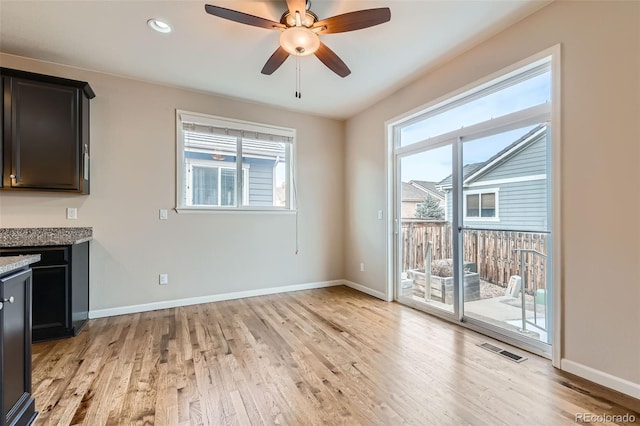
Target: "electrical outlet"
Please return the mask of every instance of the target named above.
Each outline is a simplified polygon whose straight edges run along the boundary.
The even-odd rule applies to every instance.
[[[67,208],[66,215],[67,215],[67,219],[72,220],[78,219],[77,218],[77,208]]]
[[[159,212],[159,219],[162,220],[167,220],[168,218],[168,210],[166,209],[160,209]]]
[[[361,262],[360,265],[360,271],[363,272],[365,271],[365,266],[363,262]]]
[[[162,285],[167,285],[168,283],[168,274],[160,274],[159,277],[159,284]]]

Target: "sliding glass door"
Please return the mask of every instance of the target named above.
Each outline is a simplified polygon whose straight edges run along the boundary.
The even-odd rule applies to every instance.
[[[396,182],[398,198],[397,208],[398,226],[398,268],[400,272],[398,291],[398,299],[410,305],[424,305],[448,315],[458,315],[454,300],[455,292],[453,259],[454,255],[453,229],[451,218],[446,216],[446,195],[436,188],[436,184],[453,174],[453,146],[450,142],[439,146],[427,146],[423,150],[398,157]]]
[[[391,125],[389,130],[393,140],[394,246],[394,274],[395,296],[398,301],[454,321],[464,322],[481,331],[549,353],[551,338],[552,272],[551,181],[551,58],[547,57],[511,72],[502,77]]]
[[[548,127],[544,122],[475,139],[471,137],[462,139],[462,168],[467,170],[462,177],[460,188],[462,192],[462,254],[464,261],[464,284],[462,293],[464,318],[468,321],[515,334],[519,337],[551,344],[547,320],[550,316],[550,278],[551,264],[548,258],[550,241],[549,162],[548,147],[550,143]]]

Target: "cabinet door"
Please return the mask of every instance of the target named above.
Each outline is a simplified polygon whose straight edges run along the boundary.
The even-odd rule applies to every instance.
[[[10,182],[5,181],[5,186],[16,188],[79,190],[81,157],[78,124],[79,110],[79,89],[13,77],[9,83],[11,103],[10,141],[5,140],[5,164],[11,159]]]
[[[0,279],[0,299],[9,301],[4,302],[0,314],[2,330],[2,412],[3,416],[1,424],[22,424],[33,415],[33,400],[30,395],[31,389],[31,364],[30,307],[30,294],[31,272],[27,270],[5,278]]]

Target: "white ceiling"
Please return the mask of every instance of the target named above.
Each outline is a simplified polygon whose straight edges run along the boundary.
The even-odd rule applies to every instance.
[[[339,14],[362,9],[388,6],[391,10],[391,21],[375,27],[348,33],[322,35],[321,40],[342,58],[353,72],[343,80],[312,56],[301,58],[302,99],[295,99],[295,59],[290,57],[271,77],[260,74],[262,66],[278,46],[279,32],[249,26],[221,19],[204,13],[204,3],[209,3],[278,21],[286,8],[285,0],[269,1],[214,0],[192,1],[96,1],[92,0],[58,1],[0,0],[0,51],[12,54],[149,81],[224,95],[335,118],[347,118],[396,90],[421,73],[493,35],[545,5],[548,1],[531,0],[487,1],[376,0],[312,1],[311,9],[322,19]],[[172,25],[174,31],[169,34],[156,33],[145,25],[148,18],[162,18]]]

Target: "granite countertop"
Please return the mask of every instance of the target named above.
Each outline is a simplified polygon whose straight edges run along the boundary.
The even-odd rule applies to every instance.
[[[0,257],[0,275],[2,275],[27,266],[33,263],[37,262],[41,260],[41,256],[39,255],[30,255],[14,256]]]
[[[79,244],[92,239],[92,227],[62,227],[60,228],[0,228],[0,247],[22,247],[45,246],[53,246]]]

